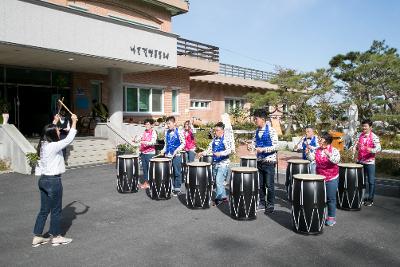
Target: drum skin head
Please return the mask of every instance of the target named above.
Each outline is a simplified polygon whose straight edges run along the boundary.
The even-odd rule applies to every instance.
[[[340,167],[355,168],[363,168],[363,165],[354,163],[339,163],[338,166]]]
[[[201,167],[210,166],[211,164],[207,162],[189,162],[191,163],[187,163],[187,166],[197,167]]]
[[[153,158],[149,160],[152,162],[167,162],[172,160],[169,158]]]
[[[251,159],[256,160],[257,158],[258,157],[251,155],[247,155],[249,156],[242,156],[241,159]]]
[[[293,178],[301,180],[324,180],[325,178],[326,177],[322,175],[312,174],[296,174],[292,176],[294,177]]]
[[[291,159],[286,162],[291,163],[303,164],[310,163],[310,162],[309,160],[297,159]]]
[[[244,173],[249,172],[257,172],[258,170],[257,168],[247,167],[235,167],[230,170],[233,172],[240,172]]]
[[[127,159],[136,158],[139,156],[135,154],[125,154],[123,155],[119,155],[118,158]]]

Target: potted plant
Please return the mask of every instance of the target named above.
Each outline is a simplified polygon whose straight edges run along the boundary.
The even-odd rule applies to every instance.
[[[0,99],[0,111],[2,114],[3,120],[3,124],[7,124],[8,122],[9,116],[10,104],[4,99]]]

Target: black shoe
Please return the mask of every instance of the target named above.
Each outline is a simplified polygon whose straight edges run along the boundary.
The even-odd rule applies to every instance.
[[[264,211],[266,207],[264,206],[266,205],[260,202],[257,208],[257,210],[263,210]]]
[[[265,210],[265,213],[270,214],[274,212],[274,206],[272,206],[268,205]]]
[[[172,196],[176,196],[174,197],[178,196],[178,191],[173,190],[172,192]]]
[[[213,203],[213,206],[218,206],[220,205],[225,201],[220,199],[215,199]]]

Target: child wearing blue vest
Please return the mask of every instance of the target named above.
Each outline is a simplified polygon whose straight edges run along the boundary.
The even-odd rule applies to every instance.
[[[228,202],[225,189],[224,182],[228,176],[230,163],[229,156],[232,152],[232,146],[230,138],[226,137],[225,139],[224,130],[225,125],[221,122],[219,122],[215,125],[214,132],[215,130],[215,135],[214,139],[210,143],[206,151],[201,154],[206,155],[213,155],[213,176],[216,183],[216,196],[214,202],[214,206],[217,206],[225,202]]]
[[[173,185],[174,188],[172,192],[173,196],[176,196],[180,194],[181,190],[182,177],[181,172],[181,162],[182,160],[180,151],[181,152],[185,146],[185,139],[183,131],[177,128],[176,124],[175,117],[171,116],[166,118],[167,129],[165,133],[165,137],[164,139],[165,143],[164,147],[160,153],[163,154],[167,157],[172,158],[173,174],[174,178]]]
[[[314,134],[314,130],[311,126],[307,126],[306,129],[306,134],[305,136],[301,138],[299,142],[295,148],[295,150],[302,150],[302,158],[307,161],[307,153],[314,153],[319,146],[318,145],[317,138]],[[316,172],[316,165],[315,160],[310,162],[310,170],[311,174],[315,174]]]
[[[253,147],[256,151],[257,157],[257,166],[259,173],[260,184],[259,197],[259,210],[265,210],[266,213],[272,213],[274,209],[275,194],[274,189],[275,167],[277,159],[276,157],[276,153],[278,145],[278,137],[276,131],[266,122],[267,114],[265,110],[256,110],[254,114],[254,119],[257,127],[253,142]],[[265,201],[266,187],[267,189],[267,201]]]

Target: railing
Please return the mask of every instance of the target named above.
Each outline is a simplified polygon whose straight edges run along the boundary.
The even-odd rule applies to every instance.
[[[177,54],[180,55],[190,56],[207,60],[215,62],[219,62],[219,48],[215,46],[213,46],[206,44],[189,40],[181,38],[178,38],[177,45]]]
[[[275,74],[271,72],[269,72],[248,68],[246,68],[234,65],[220,63],[220,69],[219,74],[221,74],[225,76],[234,77],[238,77],[246,79],[259,80],[269,80],[275,76]]]

